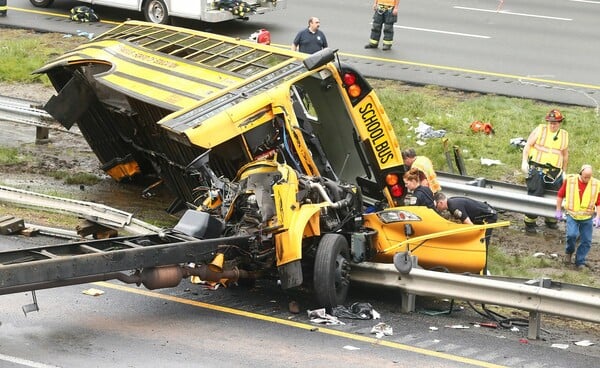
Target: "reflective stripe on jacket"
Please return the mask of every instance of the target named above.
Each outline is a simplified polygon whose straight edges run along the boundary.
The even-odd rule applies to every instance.
[[[600,185],[600,181],[593,178],[588,182],[584,190],[581,198],[580,199],[578,175],[569,175],[566,180],[565,197],[565,210],[574,220],[586,220],[590,218],[594,215],[595,204],[599,193]]]
[[[557,168],[562,168],[563,164],[563,156],[561,151],[568,147],[568,133],[566,130],[562,129],[555,133],[551,132],[549,126],[546,124],[541,124],[536,128],[538,132],[536,141],[529,153],[529,159],[541,165],[549,164]]]

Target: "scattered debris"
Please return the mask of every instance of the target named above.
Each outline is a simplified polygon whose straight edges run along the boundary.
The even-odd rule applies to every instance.
[[[370,303],[355,302],[348,309],[344,306],[338,306],[333,308],[332,313],[335,316],[340,318],[363,319],[361,320],[376,319],[380,319],[380,314],[376,311],[375,311]]]
[[[22,218],[18,218],[10,215],[0,216],[0,234],[5,235],[10,235],[19,232],[25,228],[24,224],[24,220]]]
[[[522,137],[516,137],[518,138],[514,138],[510,139],[510,145],[517,148],[523,149],[525,146],[527,142],[527,140]]]
[[[514,326],[509,330],[513,332],[518,332],[520,331],[518,327]]]
[[[482,132],[486,134],[487,135],[493,134],[495,133],[493,128],[491,124],[489,123],[478,121],[474,121],[470,124],[470,128],[474,133],[478,133]]]
[[[444,129],[435,130],[429,125],[419,120],[419,124],[417,128],[415,128],[415,133],[417,134],[417,138],[421,139],[434,138],[440,138],[445,136],[446,132]]]
[[[569,346],[569,344],[565,344],[555,343],[551,345],[552,348],[567,349]]]
[[[527,344],[529,343],[528,339],[524,338],[520,338],[519,341],[520,343]]]
[[[318,324],[331,325],[345,325],[345,323],[341,321],[336,317],[327,314],[325,308],[320,308],[322,309],[310,310],[307,311],[310,322]]]
[[[429,329],[431,331],[437,331],[439,330],[438,327],[432,326],[430,326]]]
[[[371,330],[371,333],[376,335],[376,337],[380,339],[384,336],[391,336],[393,335],[393,331],[392,327],[384,323],[379,323],[373,327]]]
[[[104,291],[98,289],[92,288],[91,288],[83,291],[82,292],[83,294],[91,296],[99,296],[104,294]]]
[[[496,329],[498,328],[498,323],[492,322],[482,322],[478,323],[473,323],[473,327],[484,327]]]
[[[499,160],[483,158],[480,158],[480,163],[485,166],[499,165],[503,165],[501,161]]]
[[[460,325],[448,325],[444,326],[447,328],[458,329],[469,329],[469,326],[462,325],[458,324]]]
[[[594,345],[594,343],[589,340],[583,340],[581,341],[575,342],[574,344],[578,346],[583,346],[585,347]]]
[[[349,345],[347,345],[342,348],[344,349],[353,351],[356,350],[360,350],[360,348]]]

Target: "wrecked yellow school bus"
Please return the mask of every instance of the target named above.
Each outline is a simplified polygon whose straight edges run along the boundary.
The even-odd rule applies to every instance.
[[[72,268],[77,274],[60,275],[62,280],[94,280],[94,273],[155,288],[175,286],[183,277],[196,275],[206,280],[277,277],[285,289],[312,282],[318,304],[329,308],[343,303],[348,291],[352,264],[365,261],[392,262],[394,255],[416,255],[421,268],[442,267],[452,272],[481,272],[486,263],[485,229],[508,224],[466,225],[449,222],[430,208],[402,206],[406,192],[402,179],[404,169],[400,148],[390,121],[372,87],[358,71],[340,61],[335,50],[326,49],[311,56],[266,45],[180,28],[133,21],[120,25],[40,68],[37,72],[47,74],[58,93],[47,102],[45,109],[68,129],[76,123],[107,173],[121,183],[145,176],[159,177],[178,198],[170,210],[185,210],[178,225],[163,234],[82,242],[85,247],[75,247],[86,262],[86,268]],[[13,269],[13,279],[27,279],[29,289],[58,286],[59,281],[44,279],[44,268],[38,265],[36,275],[25,275],[27,268]],[[47,262],[76,262],[58,257]],[[120,252],[110,263],[106,263],[112,252]],[[124,270],[135,270],[134,275],[122,275]],[[19,290],[18,286],[5,285],[5,289]],[[36,261],[44,261],[36,251]],[[22,252],[13,257],[26,258]]]

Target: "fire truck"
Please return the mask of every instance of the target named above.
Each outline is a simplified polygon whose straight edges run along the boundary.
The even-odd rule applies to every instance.
[[[319,305],[330,308],[344,303],[349,288],[352,265],[364,261],[404,264],[407,272],[414,266],[445,269],[451,272],[482,272],[486,264],[485,230],[490,227],[507,226],[507,222],[485,225],[465,225],[449,221],[430,208],[403,204],[407,193],[402,178],[405,171],[400,146],[386,112],[371,85],[356,69],[339,61],[336,50],[326,49],[311,55],[244,40],[164,25],[130,20],[46,64],[36,71],[47,75],[57,92],[45,105],[45,109],[68,130],[76,123],[108,175],[122,183],[154,176],[168,187],[175,197],[170,211],[182,214],[177,225],[158,234],[94,240],[0,253],[0,294],[98,280],[115,279],[152,288],[173,287],[189,275],[210,281],[240,281],[265,277],[278,279],[285,290],[306,284],[312,287]]]
[[[182,0],[80,0],[79,2],[128,10],[142,12],[146,21],[161,24],[169,24],[172,17],[186,18],[211,23],[222,22],[237,19],[247,20],[251,15],[262,14],[273,11],[285,9],[287,5],[287,0],[200,0],[196,1]],[[55,0],[29,0],[35,7],[51,7]]]

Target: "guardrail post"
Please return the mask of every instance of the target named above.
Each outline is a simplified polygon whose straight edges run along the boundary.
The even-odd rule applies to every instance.
[[[416,294],[403,291],[401,293],[401,313],[408,313],[416,311],[415,303],[416,305]],[[414,267],[418,265],[418,256],[410,255],[411,261]]]
[[[540,338],[541,322],[541,313],[537,311],[529,311],[528,334],[528,339],[533,340],[537,340]],[[539,287],[545,288],[549,288],[551,284],[551,278],[541,278],[539,281]]]
[[[49,129],[50,128],[37,126],[36,129],[36,138],[35,143],[38,144],[47,144],[49,141]]]
[[[415,307],[416,295],[412,293],[405,292],[401,292],[401,312],[404,313],[414,312],[416,309]]]

